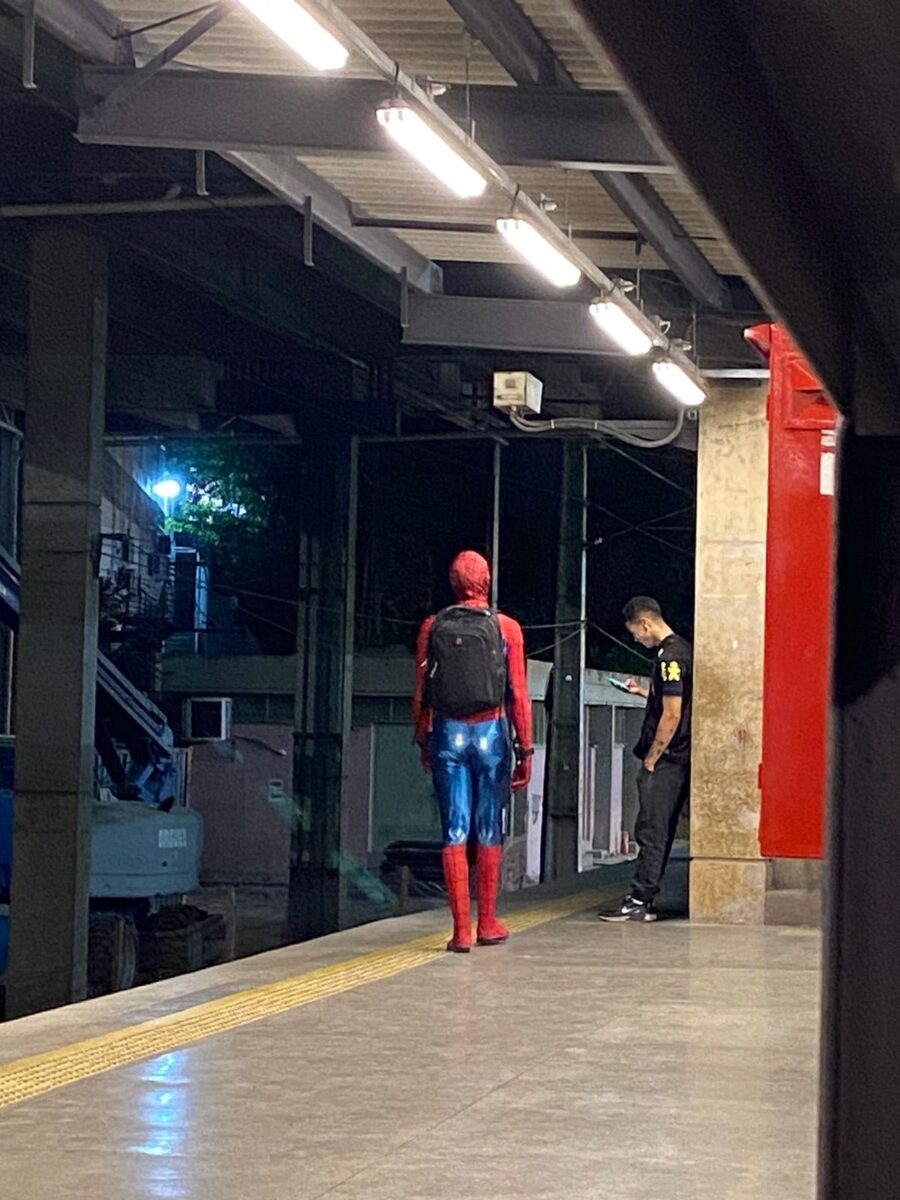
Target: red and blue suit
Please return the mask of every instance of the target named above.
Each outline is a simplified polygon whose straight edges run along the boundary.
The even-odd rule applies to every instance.
[[[426,677],[434,615],[423,623],[417,641],[414,711],[415,739],[422,751],[423,764],[432,774],[440,809],[444,847],[443,862],[455,931],[447,949],[467,953],[472,943],[467,846],[474,831],[477,848],[478,907],[477,941],[483,946],[506,942],[510,932],[496,917],[502,850],[502,815],[510,791],[526,788],[530,780],[533,750],[531,701],[528,694],[523,632],[517,621],[501,613],[497,616],[507,664],[507,697],[503,707],[458,720],[433,712],[426,702]],[[488,609],[491,571],[486,560],[473,550],[461,553],[451,566],[450,581],[458,605]],[[509,775],[514,748],[517,767]]]

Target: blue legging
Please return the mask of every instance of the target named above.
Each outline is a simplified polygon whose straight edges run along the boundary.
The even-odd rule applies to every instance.
[[[476,724],[436,717],[430,741],[434,785],[438,796],[444,843],[448,845],[468,843],[474,816],[475,835],[479,844],[489,846],[500,845],[502,838],[502,814],[509,797],[510,783],[510,738],[506,719],[496,719]]]

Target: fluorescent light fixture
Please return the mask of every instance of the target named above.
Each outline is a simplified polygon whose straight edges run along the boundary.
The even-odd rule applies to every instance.
[[[295,0],[240,0],[244,7],[313,68],[323,71],[338,71],[345,66],[349,57],[348,50]]]
[[[658,381],[674,398],[687,407],[695,407],[701,405],[706,398],[706,393],[684,369],[672,360],[662,359],[652,363],[652,370]]]
[[[629,356],[641,356],[649,352],[653,345],[652,339],[637,323],[620,304],[610,300],[600,300],[590,304],[590,314],[604,334]]]
[[[501,218],[496,221],[497,230],[520,256],[552,284],[560,288],[573,287],[581,278],[581,271],[551,244],[527,221],[517,218]]]
[[[168,477],[160,480],[153,485],[153,493],[159,498],[167,502],[176,499],[180,494],[182,489],[179,480]]]
[[[462,200],[480,196],[486,189],[486,180],[409,106],[394,102],[376,109],[378,122],[398,145]]]

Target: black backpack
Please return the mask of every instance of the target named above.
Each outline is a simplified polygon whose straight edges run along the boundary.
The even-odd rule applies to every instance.
[[[427,669],[427,699],[429,706],[437,716],[460,719],[501,708],[505,702],[507,685],[507,667],[503,640],[497,616],[492,610],[453,605],[437,614],[431,631]]]

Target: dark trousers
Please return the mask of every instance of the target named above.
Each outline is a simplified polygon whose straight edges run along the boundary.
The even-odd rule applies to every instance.
[[[638,778],[639,812],[635,832],[639,850],[632,886],[632,895],[637,899],[649,902],[657,896],[672,847],[680,815],[688,794],[689,765],[662,761],[657,764],[655,771],[649,772],[642,765]]]

